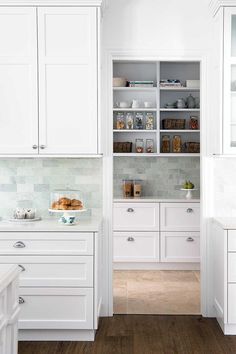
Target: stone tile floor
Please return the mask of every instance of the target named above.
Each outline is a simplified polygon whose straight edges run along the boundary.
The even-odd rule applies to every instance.
[[[146,271],[138,270],[115,270],[113,275],[114,312],[116,314],[200,314],[200,275],[199,271],[182,271],[144,270]]]

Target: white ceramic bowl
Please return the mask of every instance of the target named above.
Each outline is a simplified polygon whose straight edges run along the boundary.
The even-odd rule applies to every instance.
[[[126,101],[122,101],[118,103],[118,107],[121,108],[130,108],[131,107],[131,103]]]
[[[127,79],[126,78],[118,77],[114,77],[113,80],[113,87],[126,87],[127,81]]]

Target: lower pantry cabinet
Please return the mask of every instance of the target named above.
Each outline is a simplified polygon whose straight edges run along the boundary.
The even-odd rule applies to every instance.
[[[141,268],[146,263],[159,264],[174,263],[178,264],[183,263],[198,263],[200,259],[200,206],[199,202],[145,202],[145,198],[138,201],[132,202],[114,202],[113,246],[115,267],[118,269],[120,264],[128,263],[127,264],[139,263]]]
[[[20,314],[19,319],[19,340],[94,340],[95,334],[97,328],[102,299],[99,284],[100,271],[99,266],[101,236],[99,231],[89,232],[70,231],[66,232],[4,232],[0,232],[0,263],[12,263],[18,264],[20,270],[19,291]]]

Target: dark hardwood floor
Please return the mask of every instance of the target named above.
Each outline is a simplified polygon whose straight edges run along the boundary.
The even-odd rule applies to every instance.
[[[78,354],[82,353],[91,354],[163,354],[232,354],[236,354],[236,336],[224,336],[215,319],[206,319],[199,316],[171,316],[149,315],[116,315],[112,318],[101,318],[100,325],[95,342],[19,342],[19,354]]]

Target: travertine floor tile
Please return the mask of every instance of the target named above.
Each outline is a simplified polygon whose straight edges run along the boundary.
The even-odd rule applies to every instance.
[[[191,271],[114,271],[114,313],[141,314],[200,314],[200,284],[199,282],[200,276],[199,272]]]

